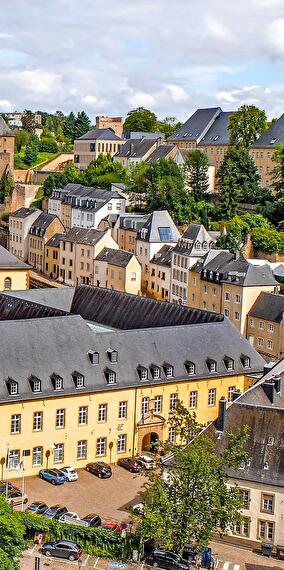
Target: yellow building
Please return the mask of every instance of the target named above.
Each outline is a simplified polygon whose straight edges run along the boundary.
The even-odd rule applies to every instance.
[[[60,276],[60,239],[64,237],[64,233],[57,233],[45,244],[44,253],[44,273],[48,274],[51,278],[56,279]]]
[[[25,290],[29,288],[29,271],[31,267],[5,249],[4,247],[0,246],[0,291],[8,291]]]
[[[151,294],[157,299],[169,301],[170,297],[171,285],[171,276],[172,254],[173,247],[165,245],[155,254],[150,262],[150,272],[149,289]]]
[[[125,141],[115,134],[115,132],[110,128],[97,128],[94,130],[89,131],[79,138],[74,140],[74,162],[78,169],[85,170],[92,161],[97,159],[99,155],[109,155],[113,156],[125,142]]]
[[[150,214],[123,213],[118,218],[114,225],[112,234],[120,249],[134,253],[136,252],[136,242],[139,230],[142,228],[149,218]]]
[[[102,288],[81,286],[76,288],[71,302],[69,288],[49,291],[48,307],[39,303],[46,302],[46,293],[43,289],[36,292],[37,306],[32,292],[22,292],[19,298],[3,295],[0,304],[0,344],[2,381],[0,387],[0,457],[9,457],[9,478],[22,475],[16,469],[19,462],[24,461],[26,475],[38,474],[40,468],[70,464],[78,468],[95,459],[114,462],[122,456],[132,456],[149,449],[155,441],[175,441],[176,435],[167,423],[169,411],[179,399],[191,410],[196,412],[198,422],[205,423],[216,418],[219,399],[223,396],[231,399],[235,388],[243,391],[251,384],[250,376],[263,370],[264,360],[222,315],[199,311],[193,311],[189,308]],[[62,309],[70,313],[62,315]]]
[[[282,358],[284,353],[284,297],[282,294],[261,292],[259,296],[248,313],[247,322],[247,327],[246,336],[250,343],[255,347],[257,351],[273,360]]]
[[[113,249],[106,247],[97,255],[94,261],[94,272],[96,285],[124,292],[135,294],[139,294],[141,290],[141,266],[136,256],[129,252],[119,249]]]

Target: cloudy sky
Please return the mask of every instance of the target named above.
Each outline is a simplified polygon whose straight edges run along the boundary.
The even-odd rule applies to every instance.
[[[10,0],[1,6],[0,17],[0,112],[26,109],[54,111],[60,109],[67,112],[85,109],[92,119],[96,114],[124,115],[130,109],[141,105],[153,109],[160,118],[171,114],[183,120],[197,107],[221,105],[224,110],[234,110],[242,103],[252,103],[266,109],[269,116],[279,116],[284,110],[284,0],[141,0],[137,2],[130,0]]]

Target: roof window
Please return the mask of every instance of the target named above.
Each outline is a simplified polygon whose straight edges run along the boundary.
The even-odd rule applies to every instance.
[[[10,378],[8,378],[7,382],[6,380],[6,384],[9,394],[9,395],[13,396],[18,394],[18,382]]]
[[[242,364],[244,368],[249,368],[250,366],[250,358],[246,355],[242,354],[240,358]]]
[[[196,372],[196,368],[194,363],[190,361],[186,361],[185,363],[185,367],[188,375],[194,375]]]
[[[206,362],[209,372],[211,372],[212,373],[217,371],[217,362],[214,360],[210,358],[208,358]]]
[[[110,369],[106,368],[104,373],[105,373],[106,380],[108,384],[115,384],[116,382],[116,372]]]
[[[30,384],[32,392],[34,393],[41,392],[41,380],[34,376],[31,376],[29,379]]]
[[[153,379],[157,379],[160,378],[160,367],[159,367],[155,365],[151,365],[150,368],[152,376]]]
[[[54,390],[58,391],[63,389],[64,386],[63,379],[62,377],[55,373],[54,373],[50,376],[54,389]]]
[[[110,362],[115,363],[119,362],[118,361],[118,353],[117,351],[112,349],[108,349],[107,352],[108,357],[110,361]]]
[[[227,356],[224,357],[224,362],[227,369],[227,370],[231,371],[234,370],[234,360],[231,358]]]
[[[89,350],[88,353],[89,358],[91,362],[91,364],[95,365],[99,364],[99,353],[97,351]]]
[[[268,446],[272,446],[274,443],[274,437],[272,436],[268,436],[267,440],[267,444]]]
[[[148,380],[148,370],[147,368],[142,366],[138,366],[137,369],[138,374],[141,381],[145,381]]]
[[[165,363],[163,369],[164,367],[164,372],[166,377],[169,378],[173,377],[173,370],[174,370],[172,365]]]
[[[80,372],[76,371],[74,371],[72,375],[73,380],[76,388],[83,388],[84,386],[84,377]]]

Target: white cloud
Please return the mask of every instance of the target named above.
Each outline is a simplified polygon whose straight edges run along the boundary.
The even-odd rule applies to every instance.
[[[8,112],[12,111],[12,103],[10,101],[6,100],[1,100],[0,98],[0,112]]]
[[[267,38],[270,45],[273,51],[276,56],[283,57],[284,53],[284,18],[279,18],[269,23],[267,30]]]
[[[168,84],[166,85],[165,86],[167,90],[168,90],[173,101],[177,103],[180,102],[188,101],[189,97],[188,91],[187,93],[184,88],[178,85],[172,84]]]

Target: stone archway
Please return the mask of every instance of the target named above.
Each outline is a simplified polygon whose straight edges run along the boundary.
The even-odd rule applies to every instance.
[[[146,451],[150,452],[154,452],[157,450],[155,446],[157,446],[160,440],[159,435],[155,432],[152,432],[152,431],[145,434],[142,440],[141,446],[141,450],[142,452]]]
[[[152,451],[151,447],[155,441],[163,441],[163,431],[165,420],[162,416],[155,415],[150,413],[145,419],[137,424],[138,436],[138,455],[146,451]]]

